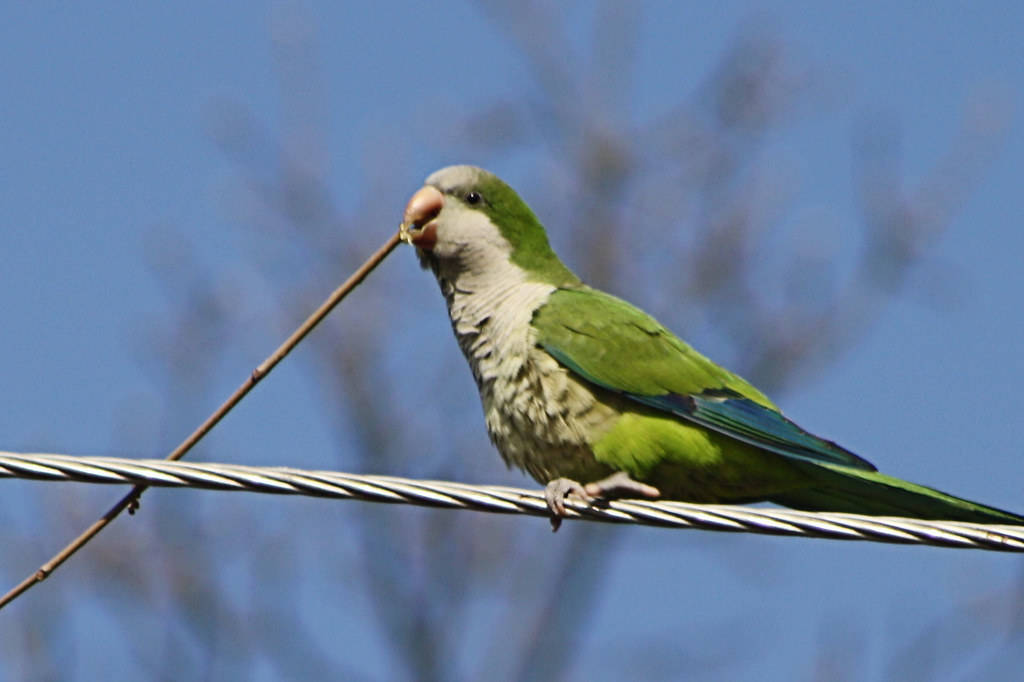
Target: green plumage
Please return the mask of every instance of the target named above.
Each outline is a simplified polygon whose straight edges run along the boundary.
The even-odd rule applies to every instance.
[[[598,391],[625,397],[632,403],[613,428],[594,442],[595,456],[613,469],[627,472],[631,478],[658,487],[666,497],[703,502],[745,502],[765,500],[800,509],[995,523],[1024,524],[1024,517],[969,501],[876,472],[871,464],[832,442],[814,436],[784,417],[767,397],[742,378],[714,364],[640,310],[622,300],[586,287],[556,290],[532,318],[539,345]]]
[[[565,493],[592,495],[580,485],[621,471],[635,482],[655,487],[664,499],[730,503],[769,501],[800,509],[1024,525],[1023,517],[881,474],[870,463],[833,442],[811,434],[785,417],[765,395],[740,377],[716,365],[631,304],[585,286],[557,257],[538,218],[508,185],[479,167],[453,166],[434,173],[407,206],[402,232],[419,250],[422,263],[433,270],[444,293],[455,334],[477,380],[489,434],[507,463],[523,468],[548,485],[549,505],[556,515]],[[635,486],[626,492],[653,494],[649,487]]]

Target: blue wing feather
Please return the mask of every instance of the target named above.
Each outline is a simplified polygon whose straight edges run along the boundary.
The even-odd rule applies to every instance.
[[[828,463],[876,472],[876,467],[866,460],[833,442],[816,436],[803,429],[776,410],[762,405],[726,388],[706,390],[700,393],[683,394],[670,392],[655,394],[646,394],[624,390],[601,379],[586,371],[562,348],[549,341],[541,340],[540,345],[560,363],[587,381],[647,406],[670,413],[678,417],[749,444],[789,457],[812,463]]]
[[[811,434],[778,412],[729,391],[711,391],[701,394],[693,395],[665,394],[657,396],[625,394],[629,398],[641,403],[670,413],[742,441],[788,457],[792,457],[815,463],[822,461],[872,471],[877,470],[871,463],[833,442]]]

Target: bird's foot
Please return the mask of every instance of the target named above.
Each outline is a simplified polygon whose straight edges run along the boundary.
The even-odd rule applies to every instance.
[[[586,503],[593,502],[593,497],[588,494],[585,487],[577,481],[566,478],[557,478],[547,484],[544,491],[545,500],[552,515],[553,530],[557,530],[562,518],[566,516],[565,500],[570,496]]]
[[[551,514],[551,523],[553,532],[558,530],[566,513],[565,500],[570,496],[588,504],[597,501],[605,501],[617,498],[656,498],[660,497],[660,491],[654,487],[631,479],[627,473],[620,471],[603,479],[583,485],[576,481],[566,478],[560,478],[550,481],[545,488],[544,497]]]
[[[626,472],[621,471],[595,482],[588,483],[584,487],[585,495],[603,500],[622,498],[658,498],[661,494],[657,488],[631,479]]]

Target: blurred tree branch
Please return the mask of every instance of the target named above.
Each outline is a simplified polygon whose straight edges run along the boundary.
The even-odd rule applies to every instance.
[[[800,182],[770,158],[769,140],[815,110],[811,71],[781,36],[755,31],[742,32],[701,86],[665,115],[646,122],[628,107],[639,38],[639,10],[631,3],[600,2],[584,55],[573,49],[568,11],[554,3],[490,0],[481,10],[515,47],[532,79],[529,88],[470,113],[438,138],[472,162],[499,164],[514,153],[532,151],[540,215],[571,265],[586,281],[629,297],[770,392],[784,391],[797,376],[821,371],[864,336],[944,231],[1000,141],[1001,127],[981,114],[969,119],[947,154],[922,180],[909,184],[899,169],[899,134],[892,128],[869,121],[856,141],[860,201],[855,250],[840,254],[833,221],[801,222]],[[311,508],[300,534],[288,534],[273,521],[261,528],[229,516],[221,524],[245,530],[231,541],[254,559],[217,570],[194,539],[196,508],[175,502],[172,512],[152,514],[148,539],[140,525],[106,541],[89,579],[125,594],[140,621],[162,621],[166,657],[140,659],[140,666],[154,677],[238,676],[254,674],[263,658],[274,670],[360,678],[369,674],[345,664],[356,644],[316,636],[325,624],[308,622],[300,600],[344,589],[346,603],[365,601],[390,668],[383,676],[422,680],[567,678],[617,545],[614,528],[572,527],[552,541],[541,523],[423,510],[362,508],[339,522]],[[354,208],[342,210],[331,184],[330,116],[315,22],[299,10],[276,14],[272,28],[283,110],[281,131],[267,131],[244,107],[221,101],[210,116],[212,138],[238,172],[225,194],[232,219],[251,228],[250,253],[238,255],[253,268],[225,273],[208,270],[186,242],[154,238],[149,256],[177,309],[175,317],[153,322],[154,352],[141,360],[167,390],[166,433],[179,433],[196,415],[193,396],[208,395],[208,383],[225,349],[245,344],[233,330],[256,325],[256,308],[274,300],[277,309],[259,312],[274,334],[289,328],[339,273],[348,272],[398,219],[402,205],[377,200],[406,195],[412,188],[395,186],[392,171],[407,151],[394,142],[362,161],[368,179]],[[338,469],[492,482],[500,470],[488,444],[467,372],[451,338],[426,337],[416,324],[398,328],[392,311],[404,309],[403,291],[433,284],[407,260],[386,279],[380,274],[309,340],[299,361],[322,410],[307,417],[334,435]],[[714,645],[675,653],[725,676],[751,661]],[[156,573],[135,573],[138,547],[147,547]],[[436,310],[408,312],[413,322],[443,314],[439,296]]]
[[[562,187],[540,211],[557,235],[582,235],[568,258],[594,285],[618,291],[642,269],[645,281],[671,286],[664,316],[680,329],[704,325],[742,373],[778,392],[800,371],[819,370],[861,338],[952,218],[995,136],[968,129],[933,174],[908,191],[898,171],[898,146],[890,131],[866,127],[858,176],[864,208],[860,248],[844,279],[842,262],[779,239],[798,197],[764,158],[766,140],[806,111],[810,85],[797,58],[778,36],[743,33],[695,96],[661,119],[637,125],[627,108],[631,61],[639,39],[634,8],[609,1],[597,10],[589,56],[572,55],[563,13],[550,4],[485,2],[484,9],[515,44],[534,79],[534,91],[516,94],[454,124],[450,140],[469,159],[503,156],[522,147],[540,144],[543,186]],[[609,529],[579,529],[544,548],[544,561],[517,561],[493,548],[524,547],[541,531],[537,527],[426,513],[406,513],[396,526],[393,514],[374,510],[358,514],[362,582],[385,640],[404,678],[427,680],[480,677],[557,679],[566,675],[616,545]],[[287,127],[276,140],[240,110],[218,122],[216,140],[238,167],[243,188],[240,213],[266,241],[266,252],[304,263],[310,282],[290,284],[279,261],[262,262],[263,289],[280,292],[279,320],[308,303],[312,283],[346,266],[375,234],[366,227],[394,222],[399,207],[363,202],[347,216],[337,208],[328,183],[326,116],[312,30],[291,16],[276,35]],[[466,463],[480,460],[481,439],[457,440],[436,455],[415,446],[424,421],[481,430],[473,395],[429,399],[412,395],[447,391],[445,375],[463,370],[450,342],[437,371],[395,371],[392,348],[414,345],[379,312],[403,305],[395,287],[375,287],[362,304],[345,310],[345,320],[316,335],[310,368],[324,396],[324,419],[335,425],[344,466],[360,470],[466,478]],[[483,617],[472,612],[481,592],[506,605],[489,616],[495,636],[479,659],[465,657],[463,630]],[[394,397],[418,406],[421,419],[395,421]],[[766,272],[762,253],[790,248],[793,253]],[[367,197],[397,195],[393,186],[367,187]],[[349,559],[332,556],[338,574],[353,575]],[[275,616],[288,621],[302,616],[275,608]],[[769,290],[765,281],[785,281],[789,286]],[[484,478],[496,467],[480,465]],[[808,300],[807,290],[826,293]]]

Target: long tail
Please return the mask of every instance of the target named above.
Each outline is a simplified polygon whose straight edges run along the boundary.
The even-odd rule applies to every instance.
[[[805,467],[818,483],[812,487],[775,496],[770,501],[792,508],[810,511],[828,511],[878,515],[898,516],[934,520],[944,520],[999,524],[1024,525],[1024,516],[953,496],[940,491],[879,473],[825,464],[809,464]]]

